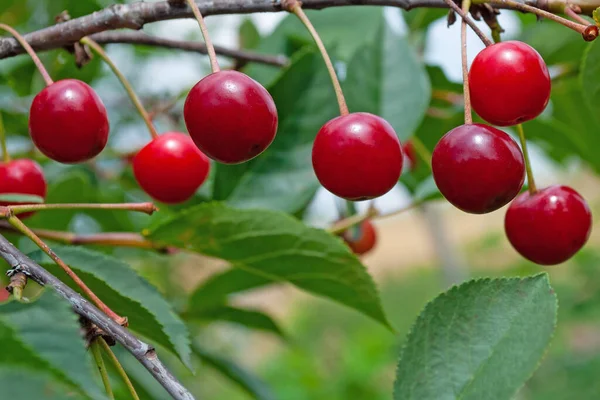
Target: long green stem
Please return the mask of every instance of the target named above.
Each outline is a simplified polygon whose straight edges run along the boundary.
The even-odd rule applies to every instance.
[[[22,46],[32,59],[37,68],[42,76],[47,86],[49,86],[54,83],[49,74],[39,58],[33,49],[28,43],[23,36],[18,33],[15,29],[6,24],[0,23],[0,28],[12,34],[19,43]]]
[[[91,343],[90,348],[96,364],[96,366],[101,376],[102,381],[109,399],[115,400],[110,381],[101,353],[100,348],[99,342],[98,344],[99,339],[94,339]]]
[[[126,385],[131,395],[134,400],[139,400],[139,397],[133,385],[124,369],[116,356],[112,351],[110,347],[102,337],[98,337],[95,341],[99,342],[100,345],[111,361]]]
[[[463,81],[464,110],[464,120],[465,124],[472,124],[472,112],[470,96],[470,92],[468,72],[467,45],[467,24],[465,19],[462,19],[461,26],[461,57]],[[471,4],[471,0],[463,0],[462,6],[462,10],[466,15],[469,11]]]
[[[318,33],[303,10],[299,1],[295,0],[288,1],[281,5],[288,11],[296,15],[309,31],[315,42],[323,58],[330,76],[338,102],[341,116],[349,114],[349,112],[347,104],[338,78],[334,67],[327,51]]]
[[[152,203],[147,202],[143,203],[117,203],[113,204],[109,203],[104,204],[102,203],[98,204],[94,203],[75,203],[71,204],[67,203],[63,204],[35,204],[13,205],[9,206],[9,207],[15,215],[28,212],[63,209],[91,209],[114,210],[120,210],[141,212],[150,215],[159,209]]]
[[[111,69],[118,79],[128,94],[138,112],[144,121],[153,139],[154,138],[158,137],[158,133],[155,128],[150,117],[144,107],[139,98],[136,94],[131,85],[100,45],[88,37],[84,37],[79,42],[89,47],[96,52]]]
[[[426,163],[429,167],[431,170],[431,165],[432,155],[431,153],[424,144],[417,136],[413,136],[410,140],[415,150],[419,155]]]
[[[413,209],[418,206],[422,204],[422,202],[415,202],[410,205],[401,209],[384,214],[380,214],[374,207],[369,207],[366,213],[362,214],[357,214],[344,219],[337,222],[330,227],[327,231],[333,234],[339,234],[344,232],[348,229],[356,225],[361,223],[366,220],[373,219],[378,219],[392,216],[397,215],[409,210]]]
[[[203,17],[197,5],[194,0],[186,0],[192,11],[199,25],[206,46],[210,61],[212,73],[220,72],[220,68],[217,59],[216,53],[209,34]]]
[[[529,189],[530,194],[534,195],[537,191],[534,178],[531,164],[530,157],[527,146],[526,139],[524,131],[522,124],[517,124],[516,128],[518,132],[523,153],[524,157]]]
[[[7,163],[11,161],[11,159],[7,148],[5,127],[3,121],[2,114],[0,111],[0,142],[2,149],[2,158],[5,163]]]
[[[43,241],[29,228],[19,219],[13,215],[8,215],[7,222],[22,234],[31,240],[46,254],[58,265],[62,268],[65,272],[75,283],[90,299],[95,305],[112,319],[121,324],[126,324],[127,319],[118,315],[99,299],[97,295],[81,280],[70,267],[51,250],[47,244]]]

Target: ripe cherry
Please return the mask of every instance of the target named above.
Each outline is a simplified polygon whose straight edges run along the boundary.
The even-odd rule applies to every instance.
[[[355,254],[361,255],[366,253],[373,249],[377,241],[377,236],[376,231],[373,225],[369,220],[365,220],[360,225],[352,227],[345,231],[342,236],[344,241],[345,241]]]
[[[591,231],[592,221],[591,212],[586,202],[579,193],[567,186],[554,185],[541,190],[532,195],[528,192],[523,193],[516,198],[508,209],[505,218],[505,229],[507,237],[514,248],[524,257],[538,264],[545,265],[553,265],[561,263],[567,260],[580,250],[587,241]]]
[[[189,199],[204,182],[208,175],[210,168],[209,160],[195,145],[188,135],[178,132],[169,132],[158,136],[140,150],[133,160],[133,170],[135,178],[144,191],[160,202],[171,204],[183,202]]]
[[[550,98],[551,84],[550,76],[545,62],[537,51],[527,44],[517,41],[506,41],[489,46],[480,52],[473,61],[469,74],[470,93],[472,106],[479,116],[491,124],[502,126],[515,125],[535,118],[544,110]]]
[[[418,160],[415,149],[413,143],[409,139],[403,146],[403,148],[404,154],[408,162],[408,168],[410,171],[414,171],[417,167]]]
[[[29,121],[29,129],[32,140],[39,150],[49,158],[62,163],[77,163],[93,158],[103,150],[108,140],[109,126],[106,110],[101,100],[92,88],[84,82],[73,79],[65,79],[53,83],[36,95],[31,105]]]
[[[319,131],[313,144],[312,157],[313,168],[318,179],[325,188],[337,196],[353,201],[366,200],[380,196],[391,190],[398,181],[403,166],[403,155],[401,145],[393,128],[387,121],[375,115],[367,113],[353,113],[332,119],[325,124]]]
[[[0,163],[0,194],[15,194],[34,195],[45,199],[47,191],[47,184],[41,167],[35,161],[28,159],[18,159],[4,163]],[[10,205],[23,204],[25,203],[5,202],[0,202],[0,205],[5,206]],[[26,218],[34,213],[24,213],[17,216],[21,219]]]
[[[278,119],[275,103],[265,88],[245,74],[235,71],[220,71],[206,76],[191,89],[186,99],[184,107],[184,117],[187,128],[194,142],[208,157],[225,164],[235,164],[247,161],[259,155],[273,142],[277,131]]]
[[[503,206],[509,202],[519,193],[524,181],[525,172],[523,156],[518,146],[512,138],[505,133],[493,127],[482,124],[467,124],[458,126],[444,135],[436,146],[432,155],[432,168],[434,179],[439,190],[449,202],[458,208],[468,213],[481,214],[493,211]]]

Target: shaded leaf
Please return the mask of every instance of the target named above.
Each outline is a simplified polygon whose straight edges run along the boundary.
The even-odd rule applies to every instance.
[[[2,398],[9,399],[32,399],[55,400],[78,400],[87,398],[64,385],[58,382],[50,375],[38,371],[12,366],[0,366],[0,386],[2,389]]]
[[[588,47],[582,59],[580,71],[580,79],[583,97],[591,108],[595,110],[600,110],[600,83],[598,79],[600,75],[600,46],[597,41],[593,41]]]
[[[105,398],[95,380],[89,356],[86,351],[85,344],[81,334],[77,316],[73,312],[69,304],[51,291],[46,290],[35,302],[28,304],[21,303],[14,301],[0,305],[0,338],[2,338],[2,352],[0,352],[0,364],[11,366],[20,365],[26,368],[33,368],[50,372],[57,379],[93,399],[101,399]]]
[[[380,116],[387,120],[394,128],[402,142],[412,136],[424,116],[430,101],[431,89],[428,77],[424,66],[417,58],[407,39],[393,32],[389,25],[382,19],[376,38],[370,43],[357,52],[348,65],[348,72],[344,85],[346,98],[351,111],[360,111],[369,112]]]
[[[53,249],[61,259],[71,267],[90,288],[96,294],[114,311],[120,315],[127,316],[129,321],[129,328],[160,344],[179,356],[184,364],[191,368],[190,359],[189,334],[185,325],[158,291],[126,264],[118,259],[93,251],[78,247],[53,246]],[[61,280],[77,290],[75,286],[60,267],[53,263],[39,250],[29,256],[39,262],[47,269]]]
[[[218,306],[213,308],[189,309],[182,315],[186,319],[190,319],[205,322],[209,322],[222,321],[236,323],[251,329],[255,329],[274,334],[283,338],[285,334],[278,325],[269,315],[257,310],[251,310],[227,306]]]
[[[535,370],[552,336],[556,324],[557,300],[545,273],[530,277],[474,280],[449,290],[428,304],[417,320],[408,337],[399,361],[393,399],[401,400],[411,398],[423,400],[459,399],[466,400],[502,400],[511,398]]]
[[[236,165],[218,164],[215,181],[214,198],[218,200],[225,200],[233,206],[244,208],[263,208],[280,210],[292,213],[302,210],[311,200],[319,186],[313,170],[311,160],[312,144],[317,133],[323,124],[338,114],[337,103],[326,70],[318,53],[307,50],[295,57],[290,67],[283,71],[270,90],[277,105],[280,120],[277,137],[265,153],[247,163]]]
[[[228,207],[218,203],[198,205],[148,230],[144,235],[160,244],[182,248],[229,261],[233,266],[274,281],[287,281],[306,291],[329,298],[363,313],[388,326],[375,284],[363,265],[341,240],[325,231],[308,227],[299,221],[283,213],[266,210],[241,210]]]
[[[210,352],[196,345],[192,346],[194,354],[202,360],[206,365],[210,366],[235,383],[252,397],[257,400],[274,400],[275,396],[265,382],[233,362],[223,357]]]

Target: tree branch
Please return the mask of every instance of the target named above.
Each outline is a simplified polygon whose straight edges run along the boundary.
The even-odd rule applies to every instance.
[[[107,334],[112,337],[131,353],[153,376],[175,400],[194,400],[193,396],[167,369],[158,357],[153,347],[135,337],[125,328],[116,323],[88,301],[13,246],[4,236],[0,235],[0,256],[17,272],[25,272],[31,279],[44,286],[51,286],[58,294],[69,302],[76,313],[95,324]]]
[[[207,50],[204,42],[192,41],[185,41],[175,40],[151,36],[142,32],[128,31],[108,31],[91,35],[90,38],[96,42],[101,44],[122,43],[162,47],[200,53],[207,54]],[[270,55],[247,51],[230,49],[220,46],[215,46],[216,53],[220,55],[232,58],[246,62],[256,62],[281,67],[287,65],[289,59],[282,55]]]
[[[83,37],[106,31],[126,28],[131,29],[141,29],[145,24],[159,21],[193,17],[191,9],[183,4],[176,2],[161,1],[157,2],[139,2],[128,4],[115,4],[104,9],[82,17],[76,18],[24,35],[25,38],[35,50],[45,50],[59,48],[78,42]],[[224,14],[243,14],[261,12],[282,12],[281,2],[272,0],[203,0],[198,2],[201,11],[204,16]],[[386,6],[392,6],[408,10],[421,7],[436,8],[447,8],[447,4],[442,0],[303,0],[303,9],[321,9],[332,7],[359,5]],[[0,39],[0,59],[20,54],[25,50],[12,38]],[[554,12],[562,12],[567,0],[523,0],[528,4]],[[583,14],[591,15],[592,11],[600,5],[600,0],[568,0],[569,4],[580,7]],[[511,8],[505,6],[499,5],[504,8]]]

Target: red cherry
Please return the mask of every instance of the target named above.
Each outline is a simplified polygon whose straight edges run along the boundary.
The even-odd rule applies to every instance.
[[[189,199],[204,182],[208,175],[210,168],[209,160],[194,144],[192,140],[188,135],[178,132],[169,132],[160,135],[140,150],[133,160],[133,170],[136,180],[145,192],[155,199],[161,202],[171,204],[183,202]]]
[[[108,140],[109,126],[106,110],[100,98],[90,86],[81,81],[73,79],[64,79],[56,82],[48,86],[35,96],[30,109],[29,126],[30,135],[34,143],[43,154],[56,161],[63,163],[77,163],[93,158],[103,150]]]
[[[517,41],[506,41],[489,46],[480,52],[473,61],[469,74],[470,93],[472,106],[479,116],[491,124],[502,126],[515,125],[535,118],[544,110],[550,98],[551,84],[550,76],[545,62],[537,51],[527,44]]]
[[[432,155],[432,171],[437,187],[447,200],[458,208],[468,213],[481,214],[493,211],[507,204],[519,193],[524,181],[525,172],[523,156],[517,144],[504,132],[493,127],[482,124],[469,124],[458,126],[444,135],[436,146]]]
[[[221,71],[207,76],[200,81],[190,90],[184,105],[184,119],[188,130],[194,142],[208,157],[225,164],[235,164],[247,161],[261,154],[273,141],[277,130],[278,118],[275,103],[266,89],[245,74],[235,71]]]
[[[380,196],[391,190],[398,181],[403,166],[403,155],[400,143],[394,130],[388,122],[378,116],[367,113],[353,113],[332,119],[325,124],[319,131],[313,144],[312,157],[313,168],[318,179],[325,188],[337,196],[353,201],[366,200]]]
[[[3,288],[0,288],[0,302],[5,302],[10,299],[10,294],[6,288],[5,287],[1,287]]]
[[[366,253],[373,249],[376,243],[377,239],[376,231],[371,221],[365,220],[358,226],[353,227],[344,232],[342,237],[355,254],[361,255]]]
[[[16,194],[35,195],[45,199],[47,191],[47,184],[41,167],[35,161],[28,159],[19,159],[4,163],[0,163],[0,194]],[[27,218],[34,213],[24,213],[18,215],[20,219]],[[23,204],[25,203],[18,203],[0,202],[0,205],[5,206],[10,205]]]
[[[582,248],[587,241],[591,231],[592,221],[591,212],[586,202],[579,193],[567,186],[554,185],[541,190],[532,195],[528,192],[523,193],[516,198],[508,209],[505,218],[505,229],[507,237],[514,248],[524,257],[535,263],[543,265],[554,265],[566,261]]]
[[[407,141],[403,146],[403,150],[406,157],[409,163],[409,169],[410,171],[414,171],[416,169],[418,160],[414,146],[412,142],[413,141]]]

